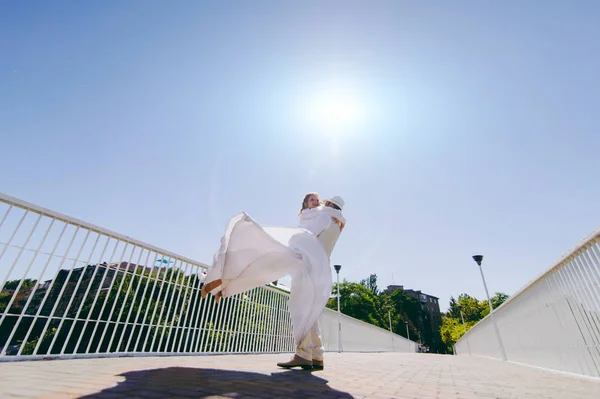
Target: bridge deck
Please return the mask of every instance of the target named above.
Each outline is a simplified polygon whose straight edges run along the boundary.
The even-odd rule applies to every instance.
[[[581,377],[491,360],[451,356],[416,354],[402,354],[326,353],[325,370],[312,372],[283,370],[276,367],[275,362],[289,359],[289,355],[235,355],[178,357],[110,358],[0,363],[0,397],[59,398],[283,398],[449,398],[558,398],[597,399],[600,394],[600,379]]]

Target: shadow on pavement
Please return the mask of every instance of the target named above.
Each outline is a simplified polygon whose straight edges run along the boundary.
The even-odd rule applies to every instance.
[[[294,370],[284,370],[267,375],[258,373],[228,370],[176,367],[134,371],[119,374],[127,379],[115,387],[108,388],[99,392],[80,397],[80,399],[103,398],[126,398],[137,397],[156,398],[183,397],[204,398],[218,396],[234,398],[284,398],[288,399],[312,397],[335,398],[354,398],[349,393],[332,389],[327,385],[328,381],[315,375],[308,371]]]

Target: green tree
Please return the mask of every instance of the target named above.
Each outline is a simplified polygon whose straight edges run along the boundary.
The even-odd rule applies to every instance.
[[[374,294],[374,295],[378,295],[379,291],[377,285],[377,276],[376,274],[372,274],[366,279],[360,280],[360,284],[364,286]]]
[[[467,322],[463,325],[460,319],[452,318],[454,317],[442,316],[442,325],[440,329],[440,333],[443,344],[446,346],[448,353],[451,353],[453,345],[466,333],[464,332],[467,331],[474,326],[477,322]]]
[[[19,280],[11,280],[6,282],[3,288],[0,292],[0,312],[4,311],[13,296],[14,296],[13,302],[8,312],[17,314],[21,312],[31,292],[37,283],[37,280],[33,279],[24,279],[23,281]],[[19,287],[18,291],[15,290]]]
[[[32,354],[40,336],[44,334],[36,354],[55,354],[65,347],[65,353],[82,353],[89,347],[90,351],[108,352],[133,350],[136,340],[128,340],[131,335],[148,334],[149,338],[145,348],[142,340],[134,349],[159,351],[171,342],[171,338],[185,329],[171,329],[181,323],[180,316],[190,313],[190,300],[198,291],[199,281],[196,275],[184,276],[180,270],[139,268],[135,275],[122,269],[109,268],[105,265],[90,265],[73,271],[61,270],[54,280],[52,288],[47,291],[43,289],[38,290],[28,308],[22,309],[27,297],[17,297],[11,308],[11,314],[0,327],[0,346],[5,345],[8,337],[13,330],[19,314],[40,314],[36,324],[32,326],[32,318],[23,318],[9,345],[24,345],[24,354]],[[28,296],[35,281],[24,280],[18,295],[25,289],[29,289]],[[163,337],[162,347],[158,348],[159,340],[154,337]],[[11,297],[4,290],[0,299]],[[54,307],[53,319],[48,317]],[[29,331],[26,342],[22,342]],[[18,286],[11,282],[10,286]],[[64,315],[65,319],[58,319]]]
[[[3,292],[5,290],[15,290],[19,284],[21,280],[12,280],[6,282],[3,288]],[[21,288],[29,288],[33,286],[37,283],[37,280],[27,278],[29,279],[24,279],[21,285]]]
[[[393,326],[393,331],[398,334],[406,337],[406,323],[408,323],[411,340],[415,341],[422,338],[419,332],[419,326],[424,316],[424,313],[420,303],[416,300],[407,296],[402,290],[397,290],[388,295],[389,299],[393,305],[394,310],[399,316]]]
[[[485,306],[483,306],[482,302],[471,296],[465,293],[458,295],[458,301],[451,297],[449,310],[448,312],[450,316],[459,320],[461,319],[461,311],[466,322],[476,322],[480,320],[484,317],[483,313],[485,310]]]
[[[458,319],[452,317],[442,316],[442,326],[440,330],[442,341],[448,348],[451,348],[456,342],[459,338],[460,331],[457,329],[460,325]]]
[[[508,294],[500,292],[496,292],[490,299],[492,303],[493,309],[497,309],[501,305],[509,298]],[[480,301],[480,305],[482,309],[481,314],[482,318],[486,317],[490,312],[489,304],[486,298]]]
[[[392,332],[406,337],[406,326],[408,325],[411,340],[416,341],[422,339],[427,340],[427,345],[431,344],[434,338],[431,332],[420,335],[420,330],[427,330],[426,326],[430,322],[420,303],[416,300],[407,296],[402,290],[397,290],[391,293],[381,292],[377,289],[377,276],[373,274],[359,283],[354,283],[345,281],[340,284],[340,304],[341,312],[352,317],[385,329],[389,329],[391,317]],[[337,298],[331,298],[327,305],[331,309],[337,309]],[[338,288],[334,286],[334,292]]]
[[[375,293],[362,284],[344,281],[343,283],[340,283],[340,308],[341,312],[347,315],[374,325],[381,326],[381,309],[379,299]],[[327,307],[333,309],[337,309],[337,299],[333,298],[328,301]],[[337,283],[334,288],[337,289]]]
[[[494,309],[496,309],[500,306],[507,300],[511,297],[507,294],[502,292],[497,292],[490,298]]]
[[[458,300],[451,296],[450,300],[448,312],[442,319],[442,326],[440,330],[441,337],[447,351],[451,351],[452,347],[464,334],[467,331],[490,313],[488,300],[479,300],[465,293],[458,295]],[[508,294],[501,292],[497,292],[490,299],[494,308],[495,309],[509,298]],[[461,311],[464,317],[465,325],[462,324]]]

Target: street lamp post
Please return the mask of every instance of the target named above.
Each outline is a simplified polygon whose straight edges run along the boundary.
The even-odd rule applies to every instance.
[[[463,326],[464,332],[465,335],[466,333],[467,332],[465,323],[463,314],[462,309],[459,308],[460,313]]]
[[[341,330],[341,319],[340,298],[340,289],[339,274],[341,267],[341,265],[334,265],[334,268],[336,272],[337,276],[337,298],[338,320],[338,352],[342,352]]]
[[[407,335],[407,339],[411,340],[410,339],[409,330],[408,323],[409,322],[405,321]]]
[[[389,329],[392,334],[390,336],[391,341],[392,345],[392,352],[394,352],[395,351],[394,346],[394,340],[392,326],[391,311],[391,307],[388,306],[387,309],[388,309],[389,325]]]
[[[488,302],[490,309],[490,317],[495,330],[501,355],[503,360],[507,360],[506,354],[496,321],[493,314],[494,309],[489,294],[487,286],[483,272],[481,264],[484,255],[475,255],[471,258],[478,264],[482,279]]]

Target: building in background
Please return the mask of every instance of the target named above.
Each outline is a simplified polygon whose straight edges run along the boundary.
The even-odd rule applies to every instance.
[[[421,313],[417,325],[424,344],[431,347],[433,351],[437,351],[437,347],[441,348],[442,342],[440,332],[442,321],[438,297],[424,293],[420,290],[406,289],[401,285],[389,285],[385,291],[391,294],[393,291],[402,290],[406,296],[415,300],[421,304]]]

